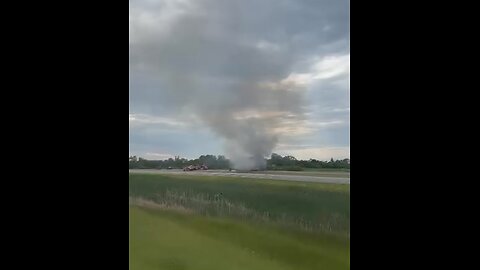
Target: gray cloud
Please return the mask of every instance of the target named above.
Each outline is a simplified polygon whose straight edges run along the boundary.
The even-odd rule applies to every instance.
[[[176,118],[196,123],[202,123],[226,142],[225,150],[240,167],[251,167],[274,149],[282,134],[277,131],[286,126],[304,122],[313,103],[306,100],[307,87],[296,81],[284,81],[292,73],[311,72],[311,59],[331,55],[348,55],[349,29],[349,1],[281,1],[267,0],[263,1],[179,0],[148,1],[130,0],[130,112]],[[335,95],[322,94],[327,100],[312,106],[325,106],[329,98],[335,100]],[[334,85],[324,87],[335,89]]]

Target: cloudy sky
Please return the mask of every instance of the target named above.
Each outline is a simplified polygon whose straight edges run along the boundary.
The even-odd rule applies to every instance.
[[[268,156],[272,152],[304,159],[314,158],[322,160],[350,157],[349,136],[350,114],[349,91],[349,0],[130,0],[129,24],[130,70],[129,101],[129,153],[149,159],[163,159],[175,156],[194,158],[204,154],[223,154],[228,157],[247,154]]]

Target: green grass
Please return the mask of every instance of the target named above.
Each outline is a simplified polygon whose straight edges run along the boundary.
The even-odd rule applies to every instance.
[[[139,197],[166,205],[187,207],[197,213],[208,216],[226,216],[250,219],[254,221],[269,220],[289,226],[296,226],[304,229],[335,232],[348,234],[349,230],[350,202],[349,185],[327,184],[253,179],[212,176],[192,176],[140,174],[130,174],[129,179],[130,197]],[[217,200],[214,195],[222,192],[222,200]]]
[[[326,171],[335,172],[350,172],[350,169],[344,168],[304,168],[305,171],[323,171],[328,172]]]
[[[228,270],[257,269],[261,270],[306,269],[349,269],[349,243],[344,239],[326,235],[317,235],[313,237],[304,234],[285,231],[269,227],[255,226],[226,219],[212,218],[182,214],[166,211],[142,209],[137,207],[130,207],[130,270],[137,270],[164,269],[179,270],[198,269],[213,270],[217,269]]]
[[[349,269],[349,238],[350,194],[349,185],[342,185],[212,176],[172,175],[152,174],[129,174],[130,216],[130,270],[166,269],[178,270],[197,269],[222,270],[237,269],[334,269]],[[220,198],[215,195],[220,193],[224,194]],[[142,206],[141,202],[149,202]]]

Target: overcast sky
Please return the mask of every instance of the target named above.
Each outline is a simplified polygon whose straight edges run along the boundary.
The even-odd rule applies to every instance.
[[[164,159],[178,155],[187,158],[195,158],[203,154],[225,154],[228,158],[229,135],[243,141],[239,145],[250,142],[237,134],[244,133],[260,137],[253,142],[266,145],[262,151],[294,156],[301,159],[311,159],[350,158],[349,135],[350,118],[349,85],[350,54],[349,47],[349,0],[130,0],[129,25],[130,36],[129,135],[129,153],[149,159]]]

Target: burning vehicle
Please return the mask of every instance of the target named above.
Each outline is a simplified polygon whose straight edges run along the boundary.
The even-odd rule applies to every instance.
[[[208,170],[208,167],[205,165],[192,165],[188,166],[184,168],[183,167],[183,171],[187,171],[202,170]]]

